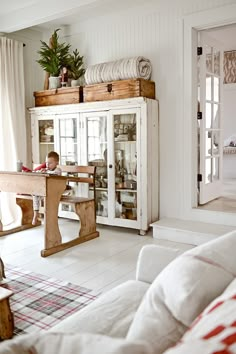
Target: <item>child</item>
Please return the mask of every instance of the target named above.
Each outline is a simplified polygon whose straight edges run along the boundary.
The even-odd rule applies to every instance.
[[[46,168],[42,168],[42,169],[37,171],[37,172],[42,173],[53,174],[57,175],[61,175],[62,172],[60,168],[57,167],[59,163],[59,157],[58,153],[52,151],[48,153],[46,160]],[[32,223],[32,225],[36,225],[38,221],[38,220],[40,201],[42,197],[33,195],[33,207],[34,213]]]

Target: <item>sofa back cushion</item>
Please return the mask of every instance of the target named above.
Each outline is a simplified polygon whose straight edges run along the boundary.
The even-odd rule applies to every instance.
[[[197,354],[202,353],[206,354],[221,353],[229,354],[236,353],[236,278],[233,281],[223,294],[211,302],[197,318],[192,324],[190,328],[181,339],[181,341],[174,347],[166,351],[165,354]]]
[[[160,283],[163,290],[163,300],[175,318],[188,327],[204,308],[216,297],[221,294],[236,275],[236,264],[235,260],[236,242],[236,232],[234,231],[214,240],[192,249],[186,252],[167,266],[156,279],[155,282]]]
[[[156,278],[148,290],[137,311],[128,333],[127,338],[134,340],[139,338],[140,339],[151,341],[153,348],[157,354],[162,352],[172,345],[171,337],[178,340],[193,321],[209,303],[223,291],[234,278],[236,271],[235,253],[236,247],[236,232],[232,232],[217,239],[204,244],[188,251],[178,257],[167,266]]]

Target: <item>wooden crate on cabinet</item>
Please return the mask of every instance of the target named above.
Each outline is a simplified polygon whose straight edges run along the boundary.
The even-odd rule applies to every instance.
[[[41,91],[34,92],[35,102],[35,107],[42,106],[61,105],[66,104],[70,104],[83,102],[83,89],[82,85],[77,87],[73,87],[53,89],[49,90]]]
[[[120,99],[134,97],[138,97],[140,96],[148,98],[155,99],[155,82],[149,80],[145,80],[140,78],[136,78],[138,79],[121,80],[90,85],[84,86],[84,102],[99,101],[116,99]]]

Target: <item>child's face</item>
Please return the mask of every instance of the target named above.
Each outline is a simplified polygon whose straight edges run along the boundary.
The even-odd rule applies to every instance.
[[[54,158],[50,157],[46,159],[46,167],[50,170],[52,170],[56,168],[58,164],[58,160],[57,162]]]

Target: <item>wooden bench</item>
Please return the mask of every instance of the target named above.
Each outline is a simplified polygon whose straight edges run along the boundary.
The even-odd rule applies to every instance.
[[[96,231],[96,193],[95,184],[96,166],[87,166],[65,165],[59,165],[63,173],[67,173],[67,179],[68,183],[72,182],[79,183],[84,183],[88,184],[89,188],[92,188],[93,197],[82,197],[67,195],[62,195],[60,202],[68,204],[71,204],[75,206],[75,211],[79,218],[81,223],[81,227],[79,235],[81,237],[89,233]]]
[[[88,184],[88,189],[92,190],[92,197],[82,197],[71,195],[61,195],[60,203],[73,204],[75,208],[75,212],[78,216],[80,221],[80,229],[76,238],[70,241],[62,243],[55,247],[55,251],[51,250],[41,252],[41,256],[47,256],[54,253],[78,244],[82,243],[99,236],[99,233],[96,229],[96,205],[95,200],[96,196],[95,185],[95,181],[96,167],[94,166],[61,165],[59,166],[65,176],[66,175],[68,185],[70,182],[79,183],[84,183]],[[32,222],[33,214],[33,203],[31,195],[16,195],[16,204],[21,208],[22,216],[21,224],[24,225]]]

